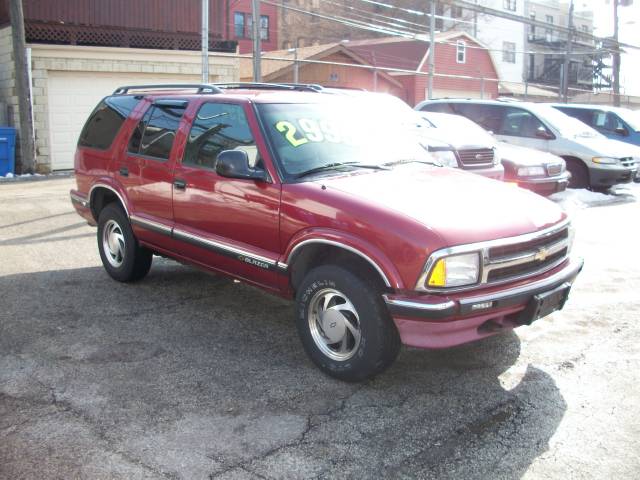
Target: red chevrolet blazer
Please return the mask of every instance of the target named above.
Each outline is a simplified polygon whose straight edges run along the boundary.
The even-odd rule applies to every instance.
[[[322,94],[303,85],[221,84],[122,87],[99,103],[80,134],[75,161],[77,188],[71,191],[71,200],[78,213],[97,228],[98,248],[104,267],[113,279],[128,283],[145,277],[155,253],[244,281],[295,301],[295,320],[304,348],[320,370],[346,381],[364,380],[384,370],[396,359],[401,343],[415,347],[440,348],[462,344],[529,323],[563,307],[574,279],[582,268],[582,260],[569,257],[573,235],[566,214],[552,202],[527,191],[441,165],[440,161],[448,152],[425,144],[402,128],[385,121],[384,111],[343,96]]]

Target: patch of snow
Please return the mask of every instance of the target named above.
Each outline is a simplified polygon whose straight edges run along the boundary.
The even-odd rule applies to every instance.
[[[13,178],[14,176],[15,175],[11,172],[8,172],[5,176],[5,178]]]
[[[613,187],[605,193],[595,192],[585,189],[570,189],[551,195],[549,198],[559,204],[565,211],[570,212],[581,209],[592,207],[602,206],[620,203],[625,203],[634,202],[640,200],[640,184],[634,183],[618,185]]]

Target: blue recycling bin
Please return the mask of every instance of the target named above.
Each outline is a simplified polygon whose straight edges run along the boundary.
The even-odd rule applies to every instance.
[[[0,177],[4,177],[9,173],[15,173],[15,151],[16,129],[11,127],[0,127]]]

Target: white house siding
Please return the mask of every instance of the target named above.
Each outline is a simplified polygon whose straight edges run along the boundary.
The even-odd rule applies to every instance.
[[[477,38],[489,48],[494,59],[500,80],[508,82],[522,82],[525,56],[522,52],[525,50],[524,41],[525,43],[526,24],[496,17],[478,15]],[[480,0],[478,3],[487,7],[513,14],[525,16],[524,0],[516,0],[516,11],[504,10],[504,0]],[[504,41],[515,43],[515,63],[504,62],[502,52]]]

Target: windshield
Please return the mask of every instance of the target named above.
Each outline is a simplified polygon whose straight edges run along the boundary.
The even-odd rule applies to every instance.
[[[530,108],[533,113],[537,114],[540,118],[549,123],[553,127],[560,132],[561,136],[566,137],[597,138],[603,136],[595,130],[578,120],[565,114],[549,105],[535,104]]]
[[[376,104],[366,104],[342,98],[338,101],[319,104],[259,104],[257,108],[270,141],[276,152],[281,167],[288,178],[295,178],[308,171],[326,167],[358,168],[357,165],[380,165],[393,162],[416,161],[433,162],[432,158],[414,131],[395,118],[387,116],[384,109],[378,109]]]
[[[640,111],[635,111],[627,109],[617,109],[616,112],[628,125],[632,129],[635,131],[640,131]]]

